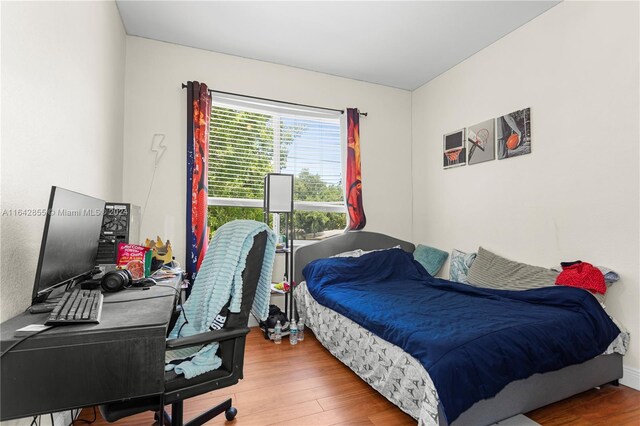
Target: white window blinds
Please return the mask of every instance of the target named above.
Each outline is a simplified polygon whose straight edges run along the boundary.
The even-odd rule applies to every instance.
[[[345,212],[343,188],[340,114],[311,108],[291,106],[227,95],[214,95],[212,105],[209,156],[209,205],[255,207],[262,207],[264,175],[271,172],[292,173],[295,177],[294,201],[296,210]]]

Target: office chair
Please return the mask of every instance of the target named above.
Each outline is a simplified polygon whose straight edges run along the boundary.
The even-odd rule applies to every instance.
[[[249,317],[261,272],[267,239],[267,231],[262,231],[254,237],[253,245],[248,254],[245,268],[242,274],[243,282],[241,309],[239,313],[230,313],[222,329],[174,339],[167,341],[167,350],[208,344],[214,342],[219,342],[218,354],[221,358],[222,364],[218,369],[187,379],[173,371],[166,372],[164,376],[165,390],[162,395],[135,399],[122,402],[116,402],[100,406],[100,411],[105,420],[113,422],[125,417],[147,411],[155,411],[157,423],[175,426],[183,426],[183,400],[235,384],[243,377],[243,368],[245,341],[249,331],[248,324]],[[233,400],[229,399],[188,421],[185,426],[199,426],[224,412],[227,420],[233,420],[238,412],[232,405]],[[167,404],[172,404],[172,413],[170,417],[164,409]]]

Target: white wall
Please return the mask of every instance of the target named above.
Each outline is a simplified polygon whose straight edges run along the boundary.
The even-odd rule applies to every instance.
[[[551,267],[561,261],[578,259],[613,268],[621,274],[621,280],[607,294],[607,310],[631,330],[631,349],[624,360],[625,367],[640,368],[639,185],[639,34],[637,2],[564,2],[415,91],[412,98],[414,214],[414,242],[423,242],[448,250],[474,251],[480,245],[508,258],[532,264]],[[529,155],[446,170],[442,168],[442,135],[525,107],[531,107],[532,133],[532,151]]]
[[[151,183],[155,154],[150,151],[153,134],[164,134],[167,150],[158,167],[146,211],[143,215],[141,234],[143,238],[158,235],[170,239],[178,260],[183,262],[185,250],[186,124],[186,93],[180,84],[191,79],[206,83],[213,89],[287,101],[335,108],[356,107],[370,115],[360,121],[364,205],[368,230],[376,230],[407,239],[411,237],[411,172],[409,167],[411,147],[411,96],[410,92],[309,71],[133,37],[127,37],[125,108],[124,169],[123,195],[125,200],[144,206]]]
[[[51,186],[56,185],[104,199],[119,201],[122,194],[122,151],[124,84],[125,35],[115,2],[1,2],[2,113],[1,126],[1,210],[46,208]],[[45,217],[21,217],[1,216],[1,321],[11,317],[29,307]]]

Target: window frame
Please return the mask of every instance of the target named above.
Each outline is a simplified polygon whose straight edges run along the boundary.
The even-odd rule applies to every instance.
[[[341,189],[343,199],[341,202],[299,201],[294,200],[294,211],[310,211],[345,214],[345,225],[348,226],[349,218],[347,208],[346,191],[344,183],[346,176],[346,130],[344,114],[336,115],[340,131],[340,172],[342,184]],[[267,105],[263,108],[253,106],[249,107],[233,102],[233,98],[229,101],[224,97],[220,98],[214,94],[211,105],[212,110],[217,107],[233,109],[243,109],[262,114],[269,114],[274,121],[273,138],[274,143],[272,160],[273,164],[272,173],[283,173],[280,166],[280,131],[282,115],[274,111]],[[264,199],[258,199],[217,197],[207,197],[207,205],[218,207],[264,208]],[[242,103],[246,99],[253,102],[250,98],[237,97],[238,102]],[[304,117],[306,115],[300,112],[300,116]],[[279,125],[274,125],[276,119]],[[292,112],[284,115],[291,116]],[[213,119],[209,125],[213,125]],[[313,118],[311,113],[308,117]],[[308,110],[314,112],[313,108]],[[301,109],[296,107],[297,111]]]

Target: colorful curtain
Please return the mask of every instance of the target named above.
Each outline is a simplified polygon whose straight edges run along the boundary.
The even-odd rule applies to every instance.
[[[363,207],[362,198],[362,186],[360,152],[359,117],[359,111],[355,108],[347,108],[347,127],[348,131],[347,138],[347,160],[346,183],[347,208],[349,216],[349,222],[347,226],[347,230],[360,230],[364,228],[366,224],[366,219]]]
[[[187,156],[186,243],[187,250],[186,263],[186,278],[193,282],[201,264],[207,249],[209,238],[207,224],[208,200],[208,150],[209,128],[211,109],[211,96],[205,83],[194,82],[187,82]]]

